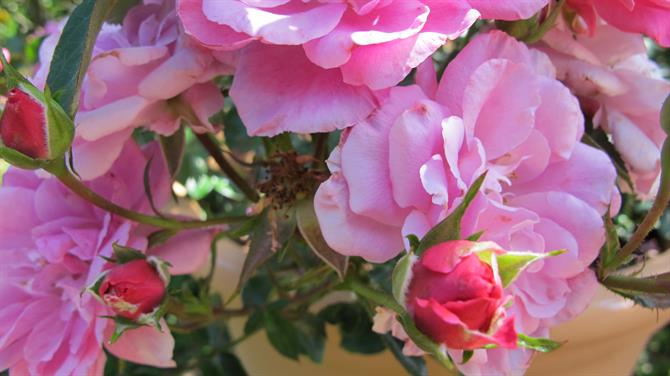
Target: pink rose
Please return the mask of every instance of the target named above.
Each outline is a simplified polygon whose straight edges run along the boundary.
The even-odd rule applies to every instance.
[[[670,47],[670,2],[663,0],[568,0],[567,4],[578,11],[580,15],[586,22],[589,28],[594,32],[599,22],[600,16],[611,25],[623,31],[644,34],[654,39],[664,47]]]
[[[495,345],[505,348],[515,348],[517,344],[517,334],[514,327],[514,318],[506,316],[505,304],[507,300],[503,297],[503,288],[496,266],[488,264],[480,259],[477,252],[483,250],[491,250],[496,253],[505,253],[496,243],[477,243],[466,241],[452,241],[437,245],[428,249],[414,266],[407,296],[407,308],[412,313],[418,329],[438,343],[444,344],[451,349],[473,350],[489,345]]]
[[[216,59],[211,52],[194,43],[190,38],[181,34],[173,0],[161,2],[147,0],[129,11],[121,25],[104,24],[94,47],[92,60],[83,84],[79,112],[75,120],[77,131],[74,147],[74,165],[79,175],[86,180],[93,179],[106,172],[120,153],[125,143],[135,128],[145,127],[162,135],[170,135],[178,129],[184,119],[188,120],[198,132],[213,131],[213,126],[208,119],[223,108],[223,97],[218,87],[211,81],[215,76],[232,73],[232,67]],[[41,69],[35,75],[34,82],[40,86],[45,83],[54,49],[60,35],[60,30],[46,38],[40,50]]]
[[[98,293],[104,301],[117,315],[134,320],[142,314],[150,313],[162,303],[166,290],[166,286],[155,267],[146,260],[135,260],[127,263],[113,266],[105,276],[99,289]]]
[[[660,150],[666,136],[658,123],[663,102],[670,92],[670,83],[664,78],[658,66],[647,57],[646,48],[642,36],[620,31],[611,26],[600,23],[594,26],[592,36],[572,32],[565,24],[561,24],[546,34],[540,49],[549,55],[558,70],[558,76],[582,101],[582,105],[592,114],[595,127],[600,127],[610,135],[614,145],[626,163],[636,192],[645,198],[656,193],[655,186],[660,174]]]
[[[480,17],[512,20],[530,17],[547,4],[547,0],[493,2],[476,0],[404,0],[322,1],[280,0],[243,1],[239,0],[179,0],[178,8],[185,32],[213,50],[232,50],[250,44],[243,52],[231,93],[250,135],[274,135],[285,131],[304,132],[323,132],[346,127],[369,116],[377,104],[369,89],[378,90],[394,86],[448,40],[460,36]]]
[[[432,63],[420,66],[418,76],[422,86],[397,87],[390,90],[388,98],[373,116],[344,132],[339,146],[328,159],[332,177],[320,186],[315,198],[315,208],[326,240],[333,249],[345,255],[360,256],[372,262],[383,262],[395,257],[405,246],[403,238],[410,233],[421,237],[458,205],[467,189],[485,171],[489,171],[482,190],[473,201],[462,222],[462,235],[467,236],[483,230],[482,240],[494,241],[506,250],[542,253],[565,248],[566,253],[531,266],[506,290],[515,298],[511,310],[516,318],[516,330],[532,336],[544,336],[551,325],[573,318],[585,308],[597,285],[595,277],[589,266],[596,258],[604,239],[603,216],[618,193],[615,187],[616,171],[606,154],[579,142],[584,132],[583,118],[578,101],[555,77],[555,68],[546,55],[527,47],[501,32],[491,32],[475,39],[449,64],[440,83],[436,83]],[[477,359],[486,359],[486,354],[516,359],[512,363],[500,360],[502,368],[523,370],[531,353],[522,350],[478,351]],[[468,368],[482,364],[477,361],[468,363]]]
[[[0,370],[9,369],[12,374],[57,375],[65,374],[88,375],[102,375],[105,362],[103,347],[115,355],[133,362],[160,367],[174,367],[172,356],[174,341],[165,324],[162,332],[148,326],[126,332],[111,346],[108,341],[113,331],[113,321],[102,317],[113,315],[112,311],[89,294],[82,294],[82,290],[93,283],[105,268],[106,262],[101,256],[111,257],[114,243],[141,250],[164,259],[175,266],[169,271],[173,274],[191,273],[199,269],[208,258],[211,234],[202,231],[182,233],[161,246],[147,250],[149,233],[157,231],[120,218],[101,210],[74,194],[53,178],[42,178],[35,172],[11,168],[4,176],[0,194],[0,211],[14,214],[0,216],[0,299],[3,303],[0,309]],[[156,203],[159,207],[169,200],[169,176],[156,144],[142,151],[131,141],[125,145],[120,158],[109,171],[97,179],[87,183],[90,188],[119,205],[147,213],[152,212],[143,187],[143,171],[148,159],[154,157],[150,180]]]

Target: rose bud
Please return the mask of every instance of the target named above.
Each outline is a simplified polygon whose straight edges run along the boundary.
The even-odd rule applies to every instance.
[[[22,153],[34,159],[47,159],[49,155],[47,138],[46,119],[44,108],[38,101],[25,92],[17,88],[13,88],[9,92],[4,112],[0,122],[0,134],[4,145]]]
[[[108,271],[101,283],[98,292],[104,303],[112,309],[118,315],[136,321],[141,315],[150,313],[161,304],[166,292],[166,284],[155,267],[145,259],[139,259],[123,264],[116,265]]]
[[[24,78],[8,63],[2,54],[0,54],[7,80],[11,89],[8,94],[6,104],[0,120],[0,157],[17,167],[26,168],[42,168],[50,162],[61,159],[70,148],[74,135],[74,126],[71,119],[62,108],[51,96],[48,90],[43,93]]]
[[[405,305],[415,321],[417,328],[434,341],[453,349],[473,350],[489,345],[495,345],[507,348],[514,348],[517,344],[517,334],[514,328],[514,319],[506,316],[505,306],[508,300],[503,296],[503,286],[493,254],[505,253],[497,244],[490,242],[476,242],[457,240],[439,244],[428,249],[412,267],[412,274],[407,292]],[[488,257],[482,256],[484,250]]]

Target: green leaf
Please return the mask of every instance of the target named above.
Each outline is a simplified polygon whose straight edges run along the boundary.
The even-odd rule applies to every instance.
[[[246,283],[242,289],[241,297],[245,307],[252,306],[260,306],[266,303],[273,288],[273,284],[267,276],[261,275],[253,277]]]
[[[301,234],[314,253],[323,261],[334,269],[342,279],[345,276],[348,265],[348,257],[342,255],[331,248],[326,242],[320,228],[313,204],[313,198],[309,198],[301,201],[296,205],[296,212],[297,224]]]
[[[98,34],[106,17],[115,4],[117,0],[84,0],[70,15],[61,35],[59,42],[55,49],[47,81],[47,87],[57,95],[59,103],[72,119],[76,113],[78,108],[80,88],[89,65],[94,44]]]
[[[325,323],[322,318],[319,317],[312,314],[306,314],[301,320],[294,322],[295,329],[297,330],[298,336],[298,340],[302,353],[308,357],[315,363],[320,364],[323,360],[325,350],[326,338]]]
[[[154,197],[153,198],[151,179],[150,180],[151,174],[151,167],[153,160],[152,156],[147,162],[143,174],[143,185],[145,194],[148,201],[153,212],[159,217],[164,218],[164,217],[155,204]]]
[[[526,252],[508,252],[504,254],[495,255],[497,262],[499,273],[503,287],[509,286],[518,276],[522,271],[534,262],[549,257],[557,256],[564,253],[564,250],[560,250],[541,254]],[[492,255],[492,251],[485,251],[478,254],[483,261],[489,260]]]
[[[124,264],[136,260],[141,259],[145,259],[147,258],[145,254],[135,249],[128,247],[122,246],[116,243],[113,244],[114,261],[118,264]]]
[[[401,306],[405,307],[406,293],[412,278],[412,268],[417,259],[417,258],[411,251],[401,258],[396,265],[393,271],[392,278],[392,293],[395,299]]]
[[[273,310],[265,310],[263,313],[263,320],[266,331],[267,337],[271,344],[279,353],[293,360],[297,360],[300,353],[301,346],[297,334],[296,329],[291,322],[282,317],[279,311]]]
[[[362,354],[375,354],[383,351],[386,347],[379,334],[375,333],[371,330],[373,324],[366,310],[360,304],[338,303],[324,308],[319,314],[320,317],[330,324],[337,325],[341,336],[341,340],[340,344],[342,348],[350,352]]]
[[[562,346],[562,344],[558,342],[545,338],[540,338],[530,337],[520,333],[518,335],[518,346],[533,350],[544,353],[547,353],[555,350]]]
[[[263,311],[259,310],[254,310],[252,314],[250,315],[245,323],[244,330],[245,335],[250,335],[256,332],[264,327],[264,322]]]
[[[469,236],[466,240],[476,242],[482,237],[485,232],[484,230],[477,232]]]
[[[249,248],[240,276],[237,289],[238,292],[255,273],[257,269],[270,259],[274,254],[282,249],[295,232],[296,223],[294,217],[291,212],[268,210],[262,216],[261,222],[255,228],[251,236]]]
[[[176,177],[181,167],[186,144],[186,140],[184,127],[182,125],[177,132],[170,136],[160,136],[159,138],[161,149],[166,161],[168,168],[171,177]]]
[[[247,373],[244,368],[242,364],[237,356],[231,353],[223,353],[218,356],[219,360],[219,365],[223,375],[230,376],[247,376]],[[209,374],[205,372],[204,375]]]
[[[474,354],[474,351],[470,350],[467,350],[463,352],[463,355],[461,365],[463,365],[467,364]]]
[[[390,334],[384,334],[382,338],[387,347],[408,373],[410,376],[428,376],[428,371],[423,357],[415,356],[410,357],[403,354],[403,349],[404,343],[401,341],[395,338]]]
[[[178,234],[178,230],[171,229],[162,230],[156,231],[152,233],[148,236],[148,249],[162,245],[174,236]]]
[[[600,251],[599,263],[599,272],[602,278],[609,267],[610,267],[616,256],[617,252],[620,248],[620,243],[615,224],[613,222],[608,209],[603,218],[606,232],[606,240]]]
[[[641,306],[645,308],[654,309],[666,309],[670,308],[670,294],[666,293],[656,293],[646,292],[627,290],[623,290],[611,288],[609,289],[620,295],[631,300],[636,304]]]
[[[425,235],[416,251],[417,256],[420,256],[429,248],[440,243],[448,241],[461,239],[461,221],[467,209],[478,193],[486,177],[486,173],[484,173],[474,182],[465,195],[462,202],[453,210],[451,214],[432,229]]]

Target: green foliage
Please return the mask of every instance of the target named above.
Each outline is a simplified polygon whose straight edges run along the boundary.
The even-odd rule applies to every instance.
[[[386,347],[380,335],[371,331],[372,323],[365,308],[358,304],[342,303],[338,303],[327,307],[320,312],[319,316],[328,323],[338,326],[341,337],[341,347],[350,352],[364,354],[374,354],[383,351]]]
[[[69,17],[55,50],[47,81],[47,86],[55,94],[58,101],[73,119],[77,111],[79,100],[79,91],[89,64],[95,41],[105,19],[115,5],[116,0],[85,0],[77,6]]]
[[[669,374],[670,366],[670,326],[667,326],[658,332],[652,337],[647,345],[646,349],[642,354],[637,363],[634,374],[637,376],[666,376]]]

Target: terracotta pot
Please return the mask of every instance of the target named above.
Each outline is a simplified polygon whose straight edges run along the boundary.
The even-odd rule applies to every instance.
[[[552,332],[552,338],[559,341],[567,341],[560,349],[549,354],[540,354],[536,356],[527,375],[556,375],[577,374],[600,375],[629,375],[650,336],[670,319],[670,310],[658,312],[635,306],[605,289],[601,288],[589,309],[574,321],[555,327]],[[368,357],[349,353],[339,348],[339,335],[336,328],[330,326],[327,330],[328,339],[324,361],[320,366],[302,357],[298,363],[280,356],[268,342],[264,332],[258,333],[239,345],[236,351],[250,375],[333,376],[406,375],[404,371],[389,352]],[[215,288],[226,296],[234,289],[245,252],[233,243],[223,242],[220,247],[220,257],[215,280]],[[652,274],[667,269],[670,264],[670,252],[649,262],[644,274]],[[245,319],[233,319],[230,324],[234,337],[241,335]],[[429,374],[434,375],[448,375],[452,373],[429,360]]]

